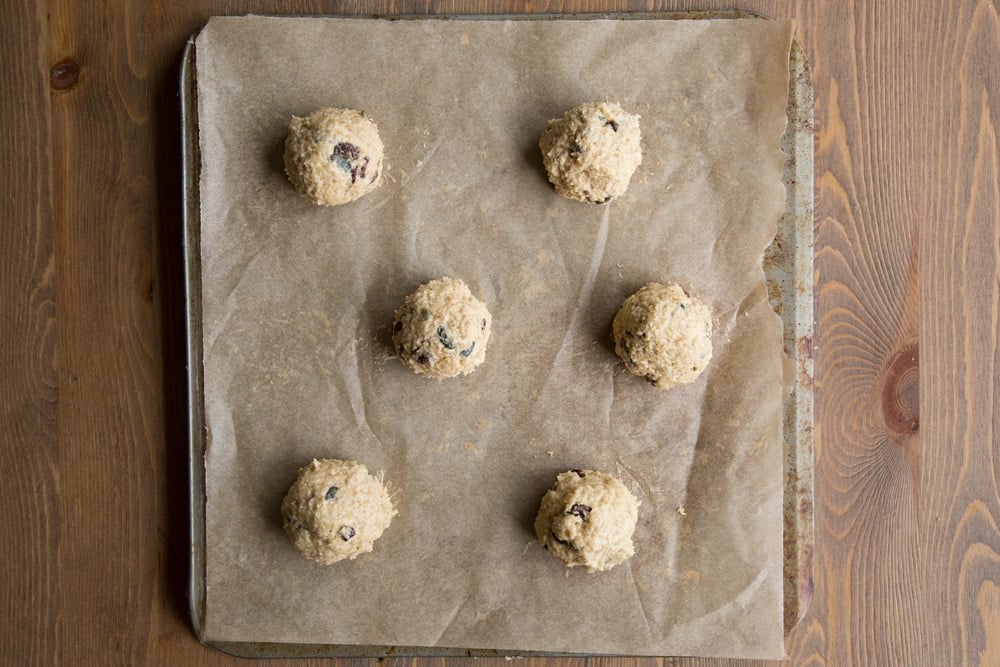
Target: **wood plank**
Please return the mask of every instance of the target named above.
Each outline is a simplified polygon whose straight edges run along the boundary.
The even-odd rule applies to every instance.
[[[46,3],[20,0],[6,4],[0,24],[0,62],[5,63],[0,83],[0,187],[4,195],[0,242],[0,461],[2,518],[0,529],[0,627],[6,628],[1,644],[5,659],[14,664],[52,664],[59,650],[55,631],[60,620],[61,575],[58,568],[61,516],[59,499],[58,430],[56,359],[56,291],[53,278],[53,232],[51,226],[49,179],[49,74],[45,22]]]
[[[926,19],[919,8],[872,2],[828,4],[817,14],[811,44],[816,53],[817,145],[817,232],[815,269],[817,277],[816,410],[817,531],[815,612],[823,616],[824,664],[931,664],[921,638],[931,631],[915,585],[919,569],[917,505],[919,501],[920,439],[907,418],[916,412],[917,355],[918,224],[906,195],[916,186],[907,157],[917,140],[911,132],[916,110],[904,102],[917,86],[924,45],[909,39]]]
[[[919,480],[923,492],[919,504],[923,566],[918,578],[927,583],[922,602],[929,617],[944,629],[928,636],[941,665],[1000,665],[1000,325],[1000,164],[998,142],[1000,123],[1000,31],[996,3],[981,1],[934,9],[928,36],[943,47],[931,54],[920,85],[940,91],[919,101],[921,114],[932,120],[923,127],[916,156],[927,187],[914,191],[919,207],[914,212],[921,225],[921,365],[920,409],[924,464]]]
[[[49,61],[71,63],[78,73],[52,99],[53,210],[57,250],[56,274],[60,300],[60,426],[61,514],[59,567],[64,583],[60,605],[66,621],[59,625],[58,644],[64,657],[80,664],[143,664],[155,653],[156,635],[149,618],[159,589],[157,550],[161,540],[163,429],[156,249],[155,151],[147,75],[153,64],[146,31],[126,3],[109,3],[99,9],[72,2],[52,2]]]

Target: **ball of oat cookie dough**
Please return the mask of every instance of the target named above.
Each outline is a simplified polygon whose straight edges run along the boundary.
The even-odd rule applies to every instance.
[[[399,360],[418,375],[438,379],[469,374],[485,360],[487,344],[490,336],[492,317],[485,304],[474,296],[463,281],[450,278],[441,278],[422,285],[405,299],[396,312],[393,330],[393,344]]]
[[[292,117],[285,145],[284,163],[287,176],[298,192],[317,204],[332,206],[348,203],[361,197],[375,189],[381,182],[383,147],[376,124],[361,111],[335,108],[322,108],[303,118]]]
[[[559,474],[554,485],[544,494],[534,526],[537,538],[548,551],[558,557],[568,566],[584,565],[589,572],[608,570],[635,554],[632,537],[637,522],[639,501],[617,478],[603,472],[576,469]]]
[[[639,116],[628,113],[615,103],[585,103],[567,111],[562,118],[548,121],[539,143],[548,177],[559,195],[574,200],[598,203],[605,203],[624,194],[634,171],[641,162]]]
[[[369,473],[365,465],[352,461],[333,459],[319,459],[300,469],[297,478],[285,496],[281,508],[284,530],[298,551],[308,559],[324,564],[330,564],[345,559],[354,559],[360,554],[372,551],[374,543],[389,526],[395,511],[385,485]]]
[[[657,387],[666,388],[692,382],[703,372],[712,358],[712,316],[708,306],[675,283],[662,284],[650,283],[628,297],[613,320],[613,334],[616,352],[631,373],[646,379]]]

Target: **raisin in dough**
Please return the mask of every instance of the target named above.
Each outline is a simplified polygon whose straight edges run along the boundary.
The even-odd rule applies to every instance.
[[[657,387],[666,388],[692,382],[702,373],[712,359],[712,317],[708,306],[675,283],[661,284],[649,283],[627,299],[613,320],[613,334],[616,352],[630,372],[646,379]]]
[[[333,459],[319,459],[300,469],[296,480],[290,488],[282,503],[283,527],[294,545],[306,558],[324,564],[330,564],[345,559],[354,559],[360,554],[372,551],[374,543],[390,524],[392,517],[396,514],[385,486],[369,473],[365,465],[356,462]]]
[[[634,171],[641,162],[639,116],[625,112],[617,103],[584,103],[566,112],[562,118],[548,121],[539,143],[548,177],[559,195],[571,199],[596,203],[605,203],[624,194]]]
[[[538,539],[548,551],[558,557],[569,567],[584,565],[589,572],[608,570],[634,555],[632,536],[637,522],[639,501],[619,480],[609,474],[590,470],[572,470],[558,475],[555,483],[543,497],[535,523],[535,532]]]
[[[373,190],[380,184],[383,158],[383,147],[376,124],[362,112],[348,109],[322,108],[304,118],[292,117],[285,145],[284,163],[287,176],[298,192],[317,204],[332,206],[348,203],[361,197]]]
[[[490,334],[492,317],[485,304],[474,296],[463,281],[450,278],[429,281],[407,297],[396,312],[393,330],[393,344],[399,360],[418,375],[438,379],[469,374],[485,360],[486,348]]]

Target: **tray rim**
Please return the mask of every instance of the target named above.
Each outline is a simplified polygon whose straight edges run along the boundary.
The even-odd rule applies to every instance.
[[[803,47],[793,38],[790,51],[788,122],[780,144],[787,155],[785,171],[786,206],[776,239],[765,253],[764,265],[772,306],[783,320],[785,357],[794,364],[794,380],[784,403],[783,434],[785,455],[784,525],[784,634],[786,638],[806,613],[812,597],[814,536],[813,439],[813,364],[812,343],[814,330],[813,215],[813,86]],[[188,38],[182,53],[179,81],[181,118],[183,238],[182,242],[185,340],[186,394],[188,425],[189,537],[189,616],[196,635],[201,642],[234,656],[254,658],[301,657],[485,657],[582,656],[576,653],[410,646],[215,641],[203,638],[206,593],[204,433],[200,258],[199,144],[197,120],[196,32]],[[405,15],[307,16],[313,18],[400,20],[673,20],[760,19],[765,18],[743,10],[701,11],[458,15]],[[767,260],[770,252],[789,230],[795,238],[794,253],[781,254],[778,262]],[[781,284],[786,292],[771,288]]]

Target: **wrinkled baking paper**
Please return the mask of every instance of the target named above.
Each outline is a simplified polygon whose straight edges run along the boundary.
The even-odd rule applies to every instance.
[[[207,456],[207,602],[204,632],[208,640],[450,647],[594,653],[782,657],[782,343],[780,323],[768,304],[760,262],[785,205],[779,139],[785,125],[790,22],[760,20],[408,20],[213,18],[196,41],[201,150],[201,244]],[[385,474],[400,512],[371,554],[326,567],[303,560],[282,533],[279,507],[298,470],[315,456],[356,459]],[[613,353],[610,322],[623,299],[648,281],[677,281],[710,304],[716,318],[715,359],[697,383],[664,391],[628,374]],[[606,573],[567,570],[533,540],[532,521],[541,497],[560,470],[589,467],[616,473],[642,501],[633,559]],[[545,178],[536,142],[546,122],[578,103],[608,99],[642,115],[643,160],[624,198],[603,206],[560,199]],[[378,123],[389,163],[383,186],[363,200],[335,208],[318,207],[295,193],[282,172],[282,149],[289,119],[325,105],[363,109]],[[417,377],[394,359],[389,340],[394,308],[420,283],[445,275],[464,279],[495,316],[486,363],[471,376],[439,382]]]

